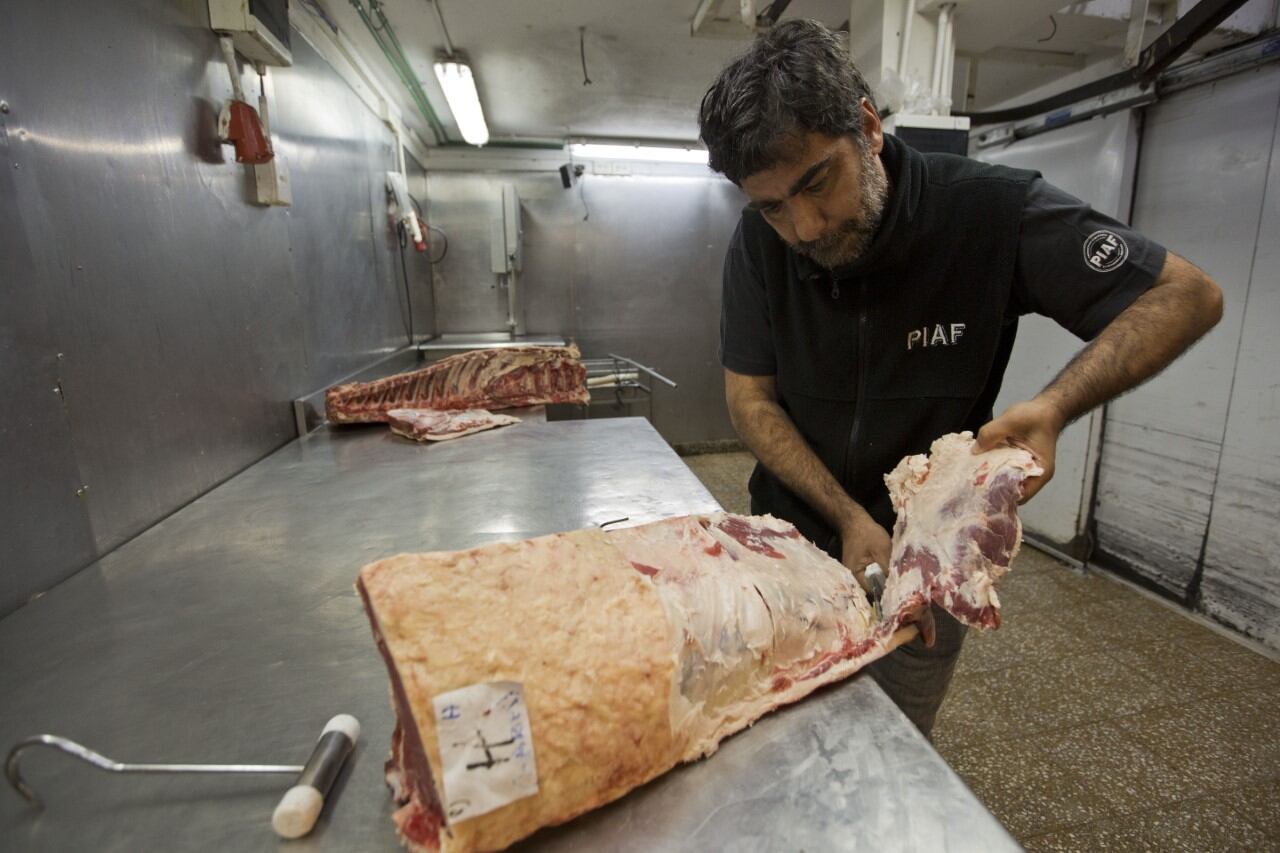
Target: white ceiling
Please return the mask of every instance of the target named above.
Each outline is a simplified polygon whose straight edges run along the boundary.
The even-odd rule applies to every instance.
[[[689,141],[697,137],[696,110],[702,96],[720,68],[747,46],[747,39],[691,38],[690,23],[698,0],[442,0],[440,5],[453,46],[470,58],[494,143],[506,138],[635,137]],[[429,0],[384,0],[383,7],[413,67],[453,139],[459,139],[431,66],[446,44]],[[381,58],[381,53],[347,0],[320,0],[321,5],[366,55]],[[847,18],[848,0],[794,0],[786,16],[812,17],[836,28]],[[586,63],[592,85],[584,86],[578,27],[585,27]],[[401,107],[407,116],[416,112],[406,97]],[[417,129],[428,142],[432,139],[423,122]],[[394,77],[385,74],[389,89]]]
[[[699,0],[433,0],[439,3],[454,47],[469,56],[495,145],[507,139],[603,137],[692,140],[697,136],[696,109],[704,92],[723,64],[746,47],[749,39],[691,37],[689,27]],[[956,45],[959,53],[978,62],[977,85],[968,107],[982,109],[1076,73],[1088,64],[1118,60],[1124,44],[1130,0],[957,0]],[[431,0],[383,0],[382,5],[429,99],[453,140],[460,139],[430,66],[446,45]],[[429,143],[432,135],[348,0],[316,0],[379,72],[386,90],[398,98],[406,121]],[[834,28],[850,20],[850,9],[864,17],[866,0],[793,0],[782,18],[812,17]],[[1234,31],[1218,35],[1219,43],[1274,23],[1274,0],[1253,0],[1229,21]],[[1150,1],[1150,40],[1189,0]],[[578,28],[584,27],[587,70],[592,84],[584,86]],[[927,12],[942,0],[919,0],[918,6]],[[726,0],[725,9],[737,8],[737,0]],[[757,9],[764,9],[768,0],[756,0]]]

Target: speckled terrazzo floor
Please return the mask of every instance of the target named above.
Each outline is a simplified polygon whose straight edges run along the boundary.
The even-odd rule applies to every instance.
[[[1001,587],[1003,626],[993,633],[970,632],[934,734],[935,747],[1006,827],[1030,851],[1280,850],[1280,665],[1101,574],[1081,575],[1034,548],[1024,548]],[[748,512],[746,481],[754,461],[749,453],[716,453],[688,457],[684,460],[728,511]]]

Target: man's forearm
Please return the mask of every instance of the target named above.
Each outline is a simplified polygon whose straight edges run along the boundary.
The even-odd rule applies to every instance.
[[[1221,316],[1221,295],[1216,285],[1188,262],[1171,254],[1159,282],[1112,321],[1089,346],[1080,352],[1038,396],[1039,400],[1049,403],[1060,415],[1064,425],[1140,384],[1164,368],[1214,325]]]
[[[865,510],[851,498],[806,442],[786,413],[775,401],[757,400],[731,411],[733,423],[739,435],[761,463],[810,506],[819,511],[835,529],[844,533],[856,522],[867,516]]]

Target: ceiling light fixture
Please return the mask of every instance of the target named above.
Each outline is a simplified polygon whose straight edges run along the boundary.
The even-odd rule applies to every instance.
[[[599,143],[574,143],[569,146],[573,156],[588,159],[623,159],[686,163],[708,165],[708,153],[705,149],[646,145],[608,144]]]
[[[489,140],[489,133],[471,70],[467,63],[454,59],[444,59],[434,64],[434,70],[463,138],[467,143],[478,146],[485,145]]]

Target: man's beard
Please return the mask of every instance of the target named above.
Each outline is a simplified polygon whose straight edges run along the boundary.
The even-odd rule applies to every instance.
[[[858,143],[861,161],[862,183],[857,215],[841,224],[833,233],[812,241],[793,243],[793,248],[825,268],[832,269],[850,264],[862,257],[871,243],[881,222],[888,197],[888,180],[875,155],[871,151],[866,139]]]

